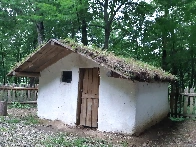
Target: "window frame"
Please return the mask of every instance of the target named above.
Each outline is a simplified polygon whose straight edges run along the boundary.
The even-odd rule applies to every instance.
[[[71,83],[72,81],[72,74],[73,76],[72,71],[64,70],[62,71],[61,72],[61,82],[64,83]]]

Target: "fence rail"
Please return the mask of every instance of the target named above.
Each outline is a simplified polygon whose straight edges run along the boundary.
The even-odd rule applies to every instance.
[[[190,89],[190,91],[189,93],[189,89],[186,88],[183,93],[177,92],[172,92],[169,94],[170,110],[170,117],[181,118],[196,118],[196,93],[195,93],[193,88]]]
[[[21,87],[4,86],[3,86],[1,87],[0,88],[0,100],[2,101],[6,100],[9,102],[7,103],[15,102],[28,103],[32,103],[37,101],[38,92],[38,88]]]

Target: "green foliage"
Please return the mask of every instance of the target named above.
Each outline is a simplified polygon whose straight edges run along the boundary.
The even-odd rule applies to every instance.
[[[25,109],[29,109],[33,107],[32,105],[28,104],[22,104],[18,102],[12,102],[12,104],[8,106],[10,107],[8,108],[12,108]]]
[[[108,1],[108,8],[102,1],[94,0],[57,0],[53,1],[39,0],[27,0],[29,1],[19,0],[15,1],[11,0],[1,0],[0,5],[0,83],[9,82],[22,82],[20,78],[15,78],[5,77],[12,65],[21,60],[36,49],[38,41],[37,40],[37,29],[36,24],[39,22],[43,22],[44,26],[44,33],[46,41],[51,38],[65,38],[70,37],[79,43],[82,38],[82,28],[85,21],[89,44],[100,48],[104,47],[105,31],[109,31],[109,46],[108,50],[119,56],[130,57],[149,63],[155,66],[162,66],[166,70],[178,76],[180,87],[190,86],[195,85],[196,81],[196,53],[194,36],[196,35],[195,20],[195,0],[175,0],[171,1],[163,0],[154,0],[150,3],[142,1],[138,2],[120,0],[112,1]],[[163,52],[166,52],[166,57],[163,56]]]

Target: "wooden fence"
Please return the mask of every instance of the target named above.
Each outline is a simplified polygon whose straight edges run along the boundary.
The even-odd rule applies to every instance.
[[[25,103],[36,103],[38,94],[38,88],[23,87],[19,86],[21,87],[11,86],[1,86],[0,89],[0,99],[1,101],[8,100],[8,103],[16,102]]]
[[[172,92],[169,94],[170,110],[170,117],[179,118],[196,118],[196,93],[195,93],[193,88],[190,89],[190,92],[188,88],[186,88],[182,93],[180,92]]]

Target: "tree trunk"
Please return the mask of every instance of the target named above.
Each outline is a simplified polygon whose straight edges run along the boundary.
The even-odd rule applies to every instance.
[[[109,47],[109,40],[110,34],[110,30],[107,26],[107,28],[105,28],[105,36],[104,45],[103,49],[108,49]]]
[[[41,45],[43,42],[45,36],[44,33],[44,25],[42,20],[41,22],[37,22],[36,24],[37,30],[38,39],[37,37],[38,41],[38,45]],[[34,87],[35,85],[35,77],[29,77],[30,81],[29,80],[30,87]]]
[[[7,114],[7,100],[5,101],[0,101],[0,116],[6,116]]]
[[[3,42],[0,42],[1,46],[2,59],[2,63],[3,75],[3,83],[5,86],[6,80],[5,66],[4,55],[4,53],[2,43]]]
[[[35,77],[30,77],[30,81],[29,84],[30,82],[30,87],[35,87]]]
[[[76,35],[75,29],[72,21],[71,25],[72,23],[71,35],[71,39],[74,39],[75,37],[75,33]]]
[[[162,27],[164,28],[162,34],[163,35],[162,38],[162,44],[163,48],[162,55],[162,68],[165,70],[167,70],[167,60],[166,62],[167,55],[167,51],[168,39],[167,41],[168,28],[165,26]],[[166,6],[164,11],[165,11],[164,19],[165,21],[166,22],[169,12],[168,8]]]
[[[84,45],[88,45],[87,32],[87,24],[85,19],[83,19],[82,22],[82,42]]]
[[[36,24],[38,36],[38,45],[41,45],[43,42],[45,36],[44,35],[44,25],[42,20],[41,22],[39,22]]]
[[[110,27],[111,23],[110,25],[109,20],[108,5],[108,0],[105,0],[104,7],[104,24],[105,22],[104,27],[105,32],[104,36],[105,34],[104,38],[105,37],[104,41],[104,45],[103,49],[108,49],[109,45],[110,30]]]
[[[193,87],[192,88],[194,87],[194,83],[195,71],[195,64],[194,59],[195,61],[194,56],[194,50],[193,52],[194,49],[192,44],[191,46],[190,52],[191,54],[191,78],[190,76],[191,80],[190,78],[190,83],[189,87]]]

